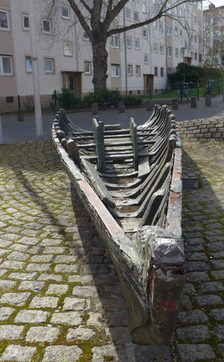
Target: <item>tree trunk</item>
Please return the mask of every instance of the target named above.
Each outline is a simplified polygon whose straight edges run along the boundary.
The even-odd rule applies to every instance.
[[[107,65],[108,53],[106,49],[106,38],[104,39],[95,39],[93,38],[92,42],[93,62],[93,76],[94,92],[98,89],[106,88],[107,72]]]

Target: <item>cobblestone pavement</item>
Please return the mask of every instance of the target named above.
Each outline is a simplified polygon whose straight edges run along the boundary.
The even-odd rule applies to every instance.
[[[34,141],[0,146],[1,171],[0,188],[1,195],[0,222],[0,361],[50,361],[54,362],[89,361],[131,361],[135,362],[162,361],[209,361],[224,360],[224,309],[223,300],[224,254],[223,231],[223,145],[186,143],[184,147],[184,177],[199,180],[202,187],[198,190],[184,191],[184,233],[186,245],[186,283],[181,312],[177,328],[176,342],[170,347],[135,346],[131,343],[128,331],[126,311],[115,272],[108,256],[78,198],[74,210],[71,203],[69,180],[60,165],[49,140]]]

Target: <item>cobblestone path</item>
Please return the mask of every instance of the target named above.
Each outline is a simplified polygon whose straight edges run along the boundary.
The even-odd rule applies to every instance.
[[[0,146],[0,190],[1,194],[0,223],[0,361],[50,361],[54,362],[91,361],[120,361],[124,362],[173,361],[222,361],[224,357],[224,311],[223,298],[224,258],[223,225],[223,145],[184,143],[184,177],[200,180],[202,187],[198,190],[189,190],[184,192],[184,233],[186,245],[186,283],[181,312],[177,328],[176,343],[169,347],[134,346],[130,341],[127,325],[127,317],[117,278],[109,258],[78,198],[74,210],[71,205],[70,184],[58,161],[50,141],[46,140],[37,141]]]
[[[178,356],[177,361],[224,361],[224,241],[224,143],[202,143],[183,142],[183,178],[191,181],[186,183],[183,198],[183,228],[186,262],[185,268],[186,274],[186,281],[182,303],[182,308],[176,333],[176,349],[174,354]]]

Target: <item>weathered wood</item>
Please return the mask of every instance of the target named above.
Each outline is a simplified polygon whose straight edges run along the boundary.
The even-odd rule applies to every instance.
[[[134,166],[135,170],[138,170],[138,153],[137,136],[137,127],[135,123],[133,118],[131,116],[129,124],[130,128],[130,132],[132,144],[134,156]]]
[[[69,157],[79,166],[80,166],[80,157],[78,148],[74,140],[70,139],[67,142],[67,149]]]
[[[102,172],[104,170],[105,166],[104,161],[105,163],[104,146],[104,129],[103,122],[99,121],[95,118],[94,117],[92,122],[93,124],[93,128],[94,138],[96,146],[97,163],[97,167],[98,171]]]

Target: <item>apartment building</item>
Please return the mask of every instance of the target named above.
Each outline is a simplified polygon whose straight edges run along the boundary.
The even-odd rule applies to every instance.
[[[203,14],[204,24],[204,61],[205,65],[213,67],[222,67],[224,63],[224,6],[215,7],[215,5],[211,4],[208,9],[204,10]]]
[[[33,62],[38,60],[38,67],[41,101],[43,107],[49,107],[52,102],[52,94],[55,90],[60,93],[62,87],[73,89],[78,96],[82,96],[93,90],[92,77],[93,76],[91,43],[66,0],[60,0],[56,2],[57,6],[52,10],[50,6],[51,1],[36,0],[31,4],[31,0],[0,0],[0,112],[18,109],[18,94],[20,98],[20,105],[23,110],[31,110],[33,106]],[[144,27],[112,36],[107,42],[108,58],[108,71],[107,88],[112,89],[118,89],[125,94],[146,94],[164,91],[167,86],[167,74],[175,71],[178,64],[183,61],[197,65],[202,65],[202,12],[201,3],[189,4],[181,4],[178,8],[168,10],[168,14],[155,22]],[[137,0],[134,4],[130,1],[115,20],[115,25],[121,26],[131,24],[146,19],[149,13],[154,15],[158,8],[158,0],[143,1]],[[31,19],[34,19],[36,59],[33,58]]]

